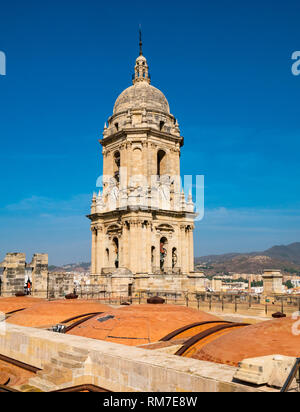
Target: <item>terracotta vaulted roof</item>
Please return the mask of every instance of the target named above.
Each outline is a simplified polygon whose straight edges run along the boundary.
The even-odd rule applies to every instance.
[[[32,372],[28,371],[16,366],[1,360],[0,361],[0,385],[4,385],[8,383],[10,387],[11,386],[14,386],[26,384],[31,377],[35,376],[36,375]]]
[[[115,308],[90,300],[71,300],[47,301],[28,297],[20,298],[0,298],[0,311],[6,313],[26,308],[7,317],[7,322],[24,326],[35,327],[50,327],[60,323],[65,322],[67,334],[80,336],[133,346],[140,346],[152,344],[148,349],[156,349],[173,345],[178,346],[176,354],[197,359],[236,366],[242,359],[277,354],[296,357],[300,357],[300,326],[291,318],[284,318],[266,321],[254,325],[236,324],[227,322],[207,313],[190,308],[173,305],[134,305]],[[1,363],[0,368],[0,382],[5,383],[10,375],[17,377],[22,377],[24,373],[17,370],[13,373],[14,366]]]
[[[107,311],[109,307],[98,302],[90,300],[61,300],[59,301],[42,301],[23,311],[15,313],[8,318],[7,322],[22,326],[43,328],[41,327],[50,327],[66,320],[69,318],[82,315],[89,313],[102,312]]]
[[[31,296],[27,296],[23,297],[8,297],[6,298],[0,297],[0,312],[7,314],[7,313],[26,308],[28,308],[38,303],[43,301],[42,299],[30,297]]]
[[[189,308],[171,305],[138,305],[109,310],[102,315],[94,317],[71,330],[70,334],[124,344],[131,346],[137,346],[158,341],[166,335],[179,328],[191,323],[218,319],[206,313]]]
[[[203,347],[193,355],[193,358],[208,361],[236,366],[241,361],[248,358],[258,357],[277,354],[295,357],[300,357],[300,333],[298,336],[293,333],[293,328],[300,331],[300,329],[291,317],[262,322],[233,331],[224,336],[217,338]]]

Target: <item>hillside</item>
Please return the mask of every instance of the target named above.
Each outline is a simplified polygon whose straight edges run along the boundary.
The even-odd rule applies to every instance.
[[[300,273],[300,243],[295,243],[285,246],[275,246],[263,252],[255,252],[242,254],[238,253],[232,253],[221,255],[213,255],[201,257],[195,259],[196,265],[200,268],[206,269],[207,273],[222,273],[226,272],[249,273],[260,273],[265,269],[279,269],[285,273]]]
[[[83,262],[81,263],[72,263],[60,266],[57,266],[53,265],[49,266],[49,271],[52,272],[89,272],[90,270],[90,263]]]
[[[291,262],[295,264],[300,265],[300,242],[298,242],[286,246],[282,245],[283,246],[275,246],[262,253],[272,258]]]

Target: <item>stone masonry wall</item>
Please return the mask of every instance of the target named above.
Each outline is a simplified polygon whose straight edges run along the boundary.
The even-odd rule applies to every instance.
[[[12,296],[19,292],[23,292],[24,290],[25,274],[26,258],[24,253],[8,253],[5,258],[1,265],[3,269],[2,281],[1,292],[2,296]]]
[[[32,295],[36,297],[45,298],[47,297],[47,293],[48,271],[48,254],[34,254],[32,261],[28,267],[32,267]]]
[[[48,276],[48,296],[46,296],[50,299],[57,299],[64,298],[64,296],[69,294],[73,292],[74,288],[74,276],[73,274],[69,274],[57,272],[50,272]]]

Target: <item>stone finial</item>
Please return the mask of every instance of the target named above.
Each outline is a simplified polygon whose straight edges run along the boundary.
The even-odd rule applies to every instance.
[[[96,213],[96,204],[97,196],[95,192],[93,194],[91,209],[91,213],[93,213],[91,214]]]
[[[184,190],[182,190],[181,195],[181,210],[184,211],[186,210],[186,201],[185,197]]]
[[[189,193],[187,205],[187,211],[190,212],[194,212],[194,206],[191,190],[189,190]]]
[[[96,198],[96,212],[99,213],[103,212],[104,208],[105,205],[103,200],[103,196],[101,192],[101,190],[99,190],[98,196]]]
[[[107,126],[107,125],[106,121],[104,125],[103,133],[102,133],[104,138],[107,137],[108,133],[109,135],[109,130]]]

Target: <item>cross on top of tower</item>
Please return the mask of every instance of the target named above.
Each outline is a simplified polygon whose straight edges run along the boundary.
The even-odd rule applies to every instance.
[[[141,24],[139,30],[140,44],[139,42],[140,50],[140,56],[144,55],[143,54],[142,49],[142,35]]]

